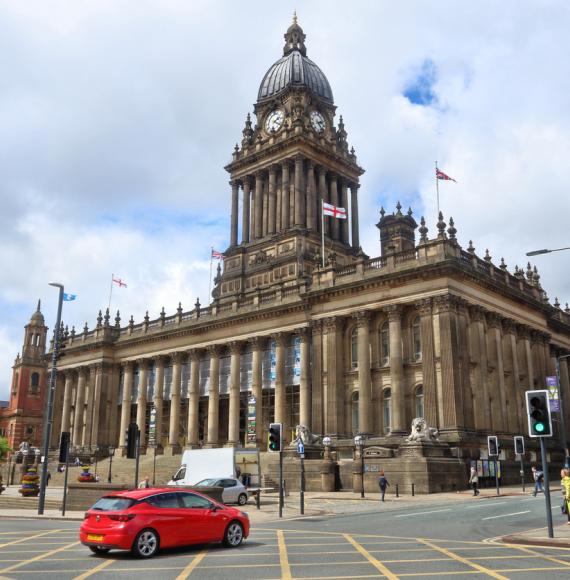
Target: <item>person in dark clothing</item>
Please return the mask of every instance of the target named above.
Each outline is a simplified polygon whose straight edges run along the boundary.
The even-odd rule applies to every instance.
[[[385,500],[385,496],[386,490],[389,485],[389,483],[385,475],[383,470],[381,470],[379,475],[379,479],[378,481],[381,494],[381,501],[384,502]]]
[[[49,484],[49,482],[51,478],[51,474],[49,470],[47,471],[46,484],[46,488]]]

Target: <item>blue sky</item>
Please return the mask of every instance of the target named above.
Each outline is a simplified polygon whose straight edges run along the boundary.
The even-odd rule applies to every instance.
[[[452,214],[463,246],[472,238],[481,256],[488,247],[497,264],[503,255],[510,269],[527,264],[524,253],[533,248],[568,246],[566,217],[569,213],[570,87],[570,5],[562,0],[490,2],[404,0],[400,2],[311,0],[271,3],[260,0],[183,0],[135,2],[124,0],[31,0],[0,3],[0,54],[5,55],[0,90],[0,396],[6,398],[14,356],[20,350],[24,326],[41,297],[48,325],[54,325],[56,293],[47,282],[60,281],[79,298],[65,307],[65,321],[71,326],[94,325],[98,310],[107,304],[111,272],[127,280],[128,288],[114,291],[113,310],[120,309],[123,319],[174,311],[179,301],[188,309],[198,297],[207,304],[210,246],[223,251],[228,241],[230,190],[225,169],[265,72],[281,55],[285,31],[295,7],[307,37],[308,55],[326,74],[364,174],[360,191],[361,241],[371,257],[380,254],[377,224],[380,206],[391,212],[398,200],[434,232],[436,217],[434,161],[459,183],[441,183],[441,206],[447,220]],[[535,259],[550,298],[570,299],[570,282],[565,274],[570,254],[559,253]]]

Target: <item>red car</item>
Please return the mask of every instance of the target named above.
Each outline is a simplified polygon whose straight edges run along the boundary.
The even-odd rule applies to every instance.
[[[247,514],[237,509],[223,505],[202,494],[192,491],[152,488],[115,492],[99,499],[86,513],[80,528],[80,541],[97,554],[106,554],[112,549],[131,550],[134,555],[145,558],[153,557],[162,548],[214,542],[222,542],[229,547],[238,547],[249,534],[249,518]]]

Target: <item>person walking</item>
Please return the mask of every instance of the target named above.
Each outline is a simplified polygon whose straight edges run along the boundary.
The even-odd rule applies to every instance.
[[[51,474],[49,470],[47,472],[46,483],[46,487],[49,486],[50,478],[51,480]]]
[[[138,487],[139,489],[143,489],[150,488],[149,476],[145,476],[145,478],[139,483]]]
[[[534,466],[530,469],[532,470],[533,479],[535,483],[533,492],[532,494],[535,498],[538,492],[543,492],[542,484],[544,479],[544,475],[543,470]]]
[[[379,480],[378,480],[381,496],[381,501],[384,502],[385,500],[385,496],[386,490],[389,485],[389,483],[386,477],[383,470],[381,470],[379,476]]]
[[[566,513],[568,521],[566,525],[570,525],[570,470],[562,468],[561,473],[561,482],[563,493],[563,500],[566,505]]]
[[[475,496],[479,495],[478,484],[478,474],[477,470],[475,466],[472,466],[470,472],[469,485],[470,483],[472,490],[473,488],[473,496]]]

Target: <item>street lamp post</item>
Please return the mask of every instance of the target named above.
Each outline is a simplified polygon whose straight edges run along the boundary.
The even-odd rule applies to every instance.
[[[365,498],[364,487],[364,468],[365,470],[364,462],[364,436],[360,435],[355,435],[354,441],[356,448],[359,449],[361,462],[361,498]]]
[[[115,452],[115,448],[113,446],[109,446],[109,464],[108,479],[108,483],[111,484],[112,482],[112,460]]]
[[[52,364],[47,395],[43,434],[43,454],[44,458],[41,475],[40,484],[40,489],[38,505],[38,515],[43,515],[44,511],[47,480],[49,445],[53,421],[53,405],[57,372],[57,360],[60,343],[60,328],[64,291],[64,285],[57,283],[51,283],[48,285],[59,288],[59,295],[56,322],[54,330],[54,343],[52,355]]]
[[[559,251],[568,250],[570,249],[570,247],[562,247],[564,248],[550,249],[542,249],[531,251],[526,253],[526,256],[533,256],[545,254]]]

